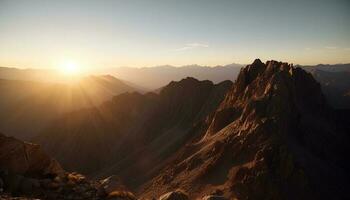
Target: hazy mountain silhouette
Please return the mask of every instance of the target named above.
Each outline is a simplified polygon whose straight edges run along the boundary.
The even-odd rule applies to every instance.
[[[121,81],[111,76],[91,76],[82,79],[73,84],[54,83],[46,82],[23,81],[19,80],[8,80],[0,79],[0,92],[1,96],[0,101],[0,130],[10,135],[22,138],[26,138],[31,137],[36,134],[52,120],[60,116],[65,113],[82,108],[99,106],[103,102],[110,99],[115,95],[125,92],[136,90]]]
[[[40,82],[49,82],[60,83],[70,78],[68,77],[56,70],[44,69],[24,69],[5,67],[0,67],[0,79],[13,80],[31,81]]]
[[[305,70],[311,72],[315,70],[319,70],[329,72],[350,72],[350,63],[346,63],[348,64],[336,64],[330,65],[332,64],[327,64],[309,65],[303,65],[305,66],[297,65]]]
[[[238,64],[229,64],[229,65],[210,67],[207,66],[191,65],[176,67],[168,65],[163,66],[149,67],[139,68],[125,67],[113,68],[109,69],[104,73],[109,73],[117,77],[131,82],[148,89],[152,90],[157,89],[166,85],[171,81],[178,81],[186,77],[193,77],[199,80],[209,80],[218,83],[227,80],[235,81],[234,80],[240,69],[244,65]]]

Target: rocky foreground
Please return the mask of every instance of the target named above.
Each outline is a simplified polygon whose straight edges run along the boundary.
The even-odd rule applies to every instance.
[[[36,199],[61,200],[102,200],[106,199],[111,200],[132,200],[137,199],[122,183],[120,179],[115,176],[111,176],[105,179],[97,181],[90,180],[85,176],[75,172],[70,173],[63,170],[57,161],[51,158],[41,149],[39,145],[20,141],[12,137],[8,137],[0,134],[0,200],[32,200]],[[160,199],[165,200],[177,199],[182,200],[189,199],[187,194],[179,189],[175,191],[167,193],[161,196]],[[205,197],[205,199],[216,199],[220,196],[215,195]]]
[[[58,162],[51,158],[41,149],[39,145],[23,142],[14,138],[5,136],[0,133],[0,199],[68,199],[72,200],[85,199],[97,200],[102,199],[113,199],[117,196],[126,199],[135,199],[134,195],[127,191],[118,178],[114,176],[108,178],[100,181],[95,181],[89,180],[83,175],[73,172],[74,173],[65,172],[61,167]]]

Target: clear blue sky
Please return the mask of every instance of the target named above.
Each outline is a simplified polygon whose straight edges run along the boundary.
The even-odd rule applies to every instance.
[[[234,63],[250,63],[253,59],[258,57],[264,60],[274,59],[303,64],[330,63],[341,63],[350,62],[350,0],[292,0],[288,1],[266,0],[152,0],[98,1],[78,0],[74,1],[0,0],[0,66],[33,67],[57,67],[59,63],[67,60],[77,62],[82,66],[93,68],[102,67],[133,66],[138,67],[168,64],[177,65],[193,64],[210,65]]]

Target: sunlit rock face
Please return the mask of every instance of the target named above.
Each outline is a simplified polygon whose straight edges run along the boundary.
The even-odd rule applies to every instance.
[[[331,198],[340,199],[350,197],[346,190],[349,185],[346,178],[349,174],[346,170],[349,166],[347,159],[349,137],[345,130],[333,120],[334,112],[328,105],[321,91],[320,86],[311,75],[300,68],[294,68],[291,64],[274,61],[263,63],[257,59],[250,65],[242,69],[236,81],[215,113],[207,122],[208,128],[202,131],[201,139],[189,142],[177,155],[168,166],[163,169],[161,174],[145,185],[141,193],[144,197],[152,197],[180,187],[189,193],[192,198],[199,198],[219,189],[225,197],[243,199],[327,199]],[[335,184],[330,187],[329,182]]]

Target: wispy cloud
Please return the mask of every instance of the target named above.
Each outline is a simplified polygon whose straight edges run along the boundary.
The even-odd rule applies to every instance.
[[[209,46],[209,45],[201,43],[189,43],[187,44],[183,47],[176,49],[174,50],[177,51],[184,51],[193,49],[204,48],[208,48]]]
[[[324,48],[333,50],[339,48],[335,46],[327,46]]]
[[[307,47],[305,48],[303,49],[307,51],[313,50],[309,47]]]

